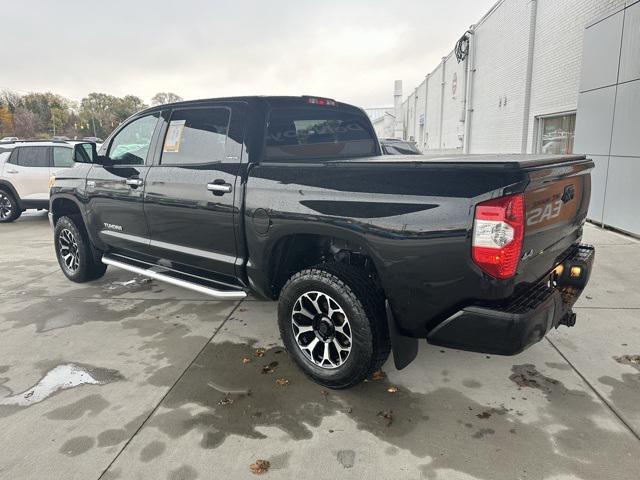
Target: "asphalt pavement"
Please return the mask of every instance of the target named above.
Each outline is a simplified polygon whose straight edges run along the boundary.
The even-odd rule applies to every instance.
[[[470,353],[421,344],[419,356],[411,366],[399,373],[389,361],[380,377],[347,391],[330,391],[311,382],[297,370],[282,347],[276,324],[276,304],[249,299],[239,302],[220,301],[110,268],[102,279],[86,284],[72,284],[58,269],[46,214],[27,214],[14,223],[0,226],[0,479],[251,479],[261,472],[264,479],[312,478],[317,479],[582,479],[640,479],[640,241],[588,225],[584,240],[597,246],[596,262],[591,282],[577,306],[577,326],[552,331],[546,339],[516,357],[503,357]]]

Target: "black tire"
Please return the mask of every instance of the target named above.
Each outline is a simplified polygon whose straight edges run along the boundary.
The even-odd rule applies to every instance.
[[[106,270],[107,266],[100,261],[101,256],[96,254],[92,247],[80,216],[62,216],[56,223],[54,231],[55,249],[59,265],[66,277],[74,282],[81,283],[97,279],[103,276]]]
[[[19,208],[18,203],[14,195],[9,191],[0,188],[0,223],[9,223],[14,221],[20,217],[23,211],[23,210]]]
[[[286,349],[302,371],[317,383],[331,389],[343,389],[352,387],[360,383],[381,367],[389,356],[391,346],[384,308],[384,295],[362,271],[349,265],[341,264],[324,264],[295,273],[285,284],[280,294],[278,310],[279,329]],[[296,339],[293,323],[294,308],[299,309],[302,304],[297,304],[298,300],[305,302],[304,298],[315,298],[316,303],[325,303],[315,292],[319,292],[331,298],[341,309],[348,320],[351,342],[344,342],[344,346],[350,344],[350,350],[345,359],[341,357],[342,353],[334,347],[323,347],[321,342],[328,343],[333,342],[320,331],[322,327],[300,334],[302,330],[298,330],[298,338],[305,344],[302,334],[311,340],[305,345],[301,346]],[[319,344],[323,354],[327,355],[325,348],[329,348],[334,357],[336,366],[326,367],[317,363],[324,360],[318,360],[314,354]],[[314,340],[314,335],[319,341],[306,354],[303,347],[309,347]],[[296,323],[309,317],[296,312]],[[312,325],[318,323],[317,315],[310,321]],[[342,335],[334,331],[334,339]],[[319,323],[326,321],[323,316]],[[336,317],[340,320],[342,312]]]

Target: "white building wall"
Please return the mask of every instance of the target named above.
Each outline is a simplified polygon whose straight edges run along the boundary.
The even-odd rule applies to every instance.
[[[469,153],[521,153],[525,134],[526,152],[535,152],[537,117],[577,110],[582,44],[585,27],[589,22],[624,7],[625,0],[501,0],[474,28],[475,71],[469,76],[472,86]],[[428,76],[428,99],[425,118],[425,135],[420,143],[419,115],[424,111],[424,81],[403,103],[405,138],[413,137],[423,150],[460,150],[463,143],[464,125],[461,111],[464,98],[464,63],[457,63],[452,51],[444,60],[445,80],[442,86],[442,61]],[[527,129],[525,133],[525,106],[530,37],[533,41],[531,72],[531,96]],[[454,98],[451,88],[453,72],[457,74],[458,88]],[[530,36],[531,17],[535,6],[535,35]],[[441,101],[444,115],[440,123]]]
[[[476,70],[473,80],[472,106],[473,110],[470,146],[470,153],[517,153],[521,152],[525,86],[526,82],[531,4],[530,0],[505,0],[476,28],[472,39],[475,43],[475,60]]]
[[[422,150],[424,150],[425,136],[425,104],[426,86],[426,82],[422,82],[416,90],[415,103],[415,140],[418,147]]]
[[[575,0],[569,1],[547,0],[538,0],[534,55],[533,59],[531,104],[527,151],[534,152],[535,148],[537,122],[536,117],[566,112],[571,112],[577,110],[577,104],[582,60],[583,40],[586,25],[595,19],[624,7],[625,0]]]
[[[443,102],[442,109],[443,113],[442,128],[442,144],[439,148],[442,150],[462,152],[463,144],[464,122],[464,98],[465,94],[464,75],[464,62],[458,63],[454,55],[450,54],[446,59],[444,63],[444,84],[441,90],[443,93]]]
[[[442,64],[439,64],[429,75],[426,80],[428,84],[427,97],[427,109],[426,122],[427,142],[425,146],[425,150],[438,150],[440,142],[440,108],[442,96],[441,80],[442,78]]]

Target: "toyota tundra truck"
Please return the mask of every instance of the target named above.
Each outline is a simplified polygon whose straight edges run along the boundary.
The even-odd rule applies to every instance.
[[[575,324],[572,307],[589,280],[594,258],[594,247],[580,243],[590,198],[592,161],[580,155],[383,155],[369,118],[360,108],[320,97],[260,97],[254,96],[191,101],[158,106],[138,113],[123,123],[83,165],[80,161],[51,180],[50,217],[54,229],[55,251],[63,274],[75,283],[99,279],[109,265],[218,298],[237,301],[249,295],[278,302],[277,322],[286,351],[309,377],[328,388],[347,388],[357,384],[379,369],[392,351],[396,367],[405,368],[416,356],[419,338],[431,344],[489,354],[514,355],[541,340],[550,329]]]

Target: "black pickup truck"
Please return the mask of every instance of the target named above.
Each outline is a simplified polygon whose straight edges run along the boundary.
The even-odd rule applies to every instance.
[[[117,129],[87,163],[79,162],[52,181],[50,214],[55,234],[55,249],[62,271],[71,281],[84,282],[102,277],[108,264],[223,299],[242,299],[248,294],[279,301],[278,322],[283,342],[296,363],[318,383],[335,389],[353,386],[380,368],[392,350],[397,368],[406,367],[416,355],[419,337],[437,345],[493,354],[513,355],[542,339],[551,328],[575,323],[572,307],[589,279],[595,249],[580,243],[590,196],[592,162],[581,156],[473,155],[433,156],[426,155],[384,156],[369,119],[361,109],[321,97],[235,97],[161,105],[136,114]]]

